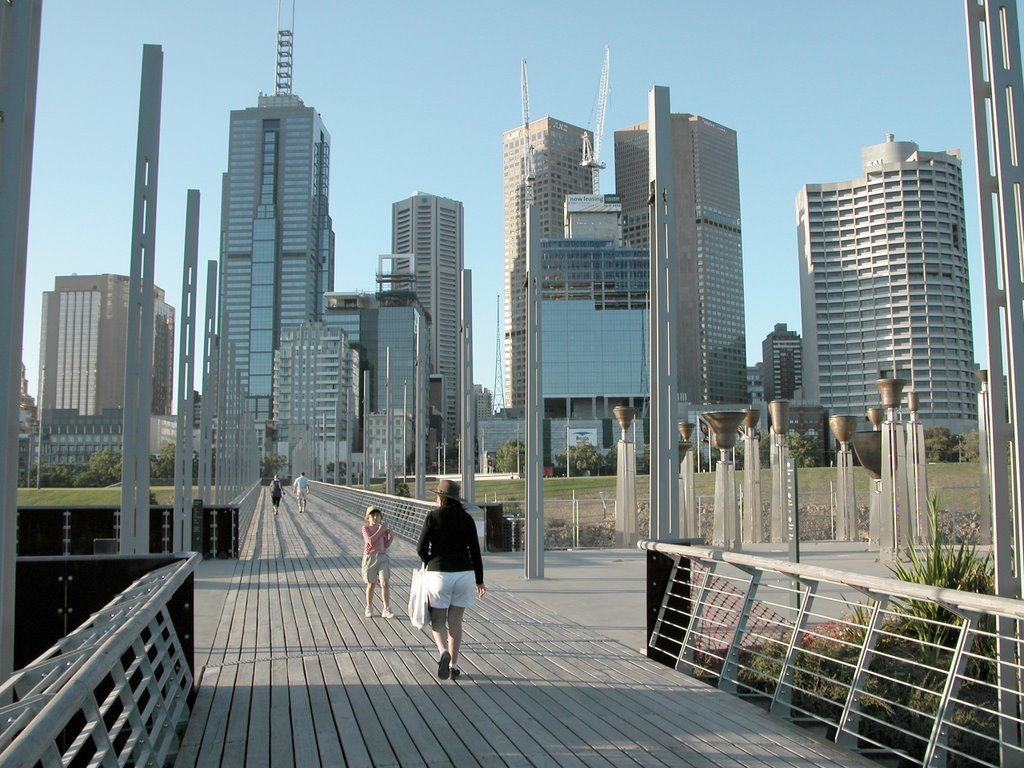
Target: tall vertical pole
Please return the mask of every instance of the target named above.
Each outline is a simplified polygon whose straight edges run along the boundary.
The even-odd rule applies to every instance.
[[[212,465],[213,437],[213,424],[216,407],[217,388],[216,383],[218,354],[216,332],[217,261],[209,260],[207,266],[206,300],[203,329],[203,370],[202,397],[200,407],[199,468],[198,489],[198,497],[208,504],[212,502],[213,469]]]
[[[650,302],[651,430],[650,486],[651,490],[650,537],[661,540],[676,540],[680,538],[677,430],[677,353],[678,260],[672,251],[670,236],[674,226],[673,207],[675,203],[673,148],[669,88],[655,85],[648,93],[649,126],[650,242]]]
[[[123,415],[123,431],[120,548],[121,553],[145,553],[149,552],[150,418],[152,407],[152,358],[154,323],[154,273],[163,56],[161,46],[148,44],[144,46],[140,94],[129,286]]]
[[[182,282],[182,315],[179,319],[179,365],[177,395],[177,432],[176,436],[173,551],[178,552],[188,549],[190,544],[192,487],[193,483],[193,445],[194,401],[193,397],[195,326],[200,200],[200,190],[191,189],[187,191],[184,258]]]
[[[1024,353],[1024,245],[1021,241],[1021,190],[1024,185],[1024,169],[1021,165],[1019,131],[1024,122],[1021,102],[1024,95],[1016,3],[987,0],[965,0],[969,62],[972,87],[982,255],[989,365],[989,451],[996,594],[1002,597],[1021,598],[1024,573],[1024,513],[1024,463],[1020,454],[1024,443],[1024,380],[1018,375],[1017,362]],[[997,622],[1000,701],[1000,744],[1020,746],[1024,740],[1020,729],[1013,724],[1020,715],[1020,683],[1013,666],[1020,653],[1013,640],[1021,629],[1005,618]],[[1013,759],[1012,750],[1003,745],[1001,757],[1005,766]]]
[[[385,379],[385,409],[386,413],[385,426],[385,445],[384,456],[385,482],[386,494],[394,495],[394,478],[393,445],[392,436],[393,414],[391,394],[390,346],[386,350]]]
[[[427,457],[427,390],[427,365],[424,322],[421,314],[417,312],[415,324],[416,361],[415,366],[414,405],[415,420],[414,425],[415,459],[414,463],[415,479],[415,499],[426,500],[426,484],[425,480]]]
[[[460,456],[463,498],[471,502],[475,502],[475,415],[472,374],[472,275],[470,270],[463,269],[461,275],[462,279],[460,311],[461,317],[460,325],[461,331],[459,350]]]
[[[529,189],[526,218],[527,261],[526,318],[526,367],[525,400],[526,440],[526,500],[525,579],[544,579],[544,521],[543,498],[543,395],[541,335],[541,315],[542,261],[540,249],[539,208],[532,200],[532,189]]]
[[[0,520],[0,681],[6,680],[13,671],[15,607],[15,577],[19,399],[30,195],[42,1],[38,0],[0,4],[0,107],[3,117],[0,127],[0,260],[5,278],[0,284],[0,308],[7,333],[0,335],[0,357],[7,373],[0,386],[3,424],[0,456],[4,468]]]
[[[363,406],[362,410],[363,418],[363,485],[364,490],[369,490],[372,471],[372,465],[370,448],[369,431],[370,403],[370,379],[369,370],[363,371]]]

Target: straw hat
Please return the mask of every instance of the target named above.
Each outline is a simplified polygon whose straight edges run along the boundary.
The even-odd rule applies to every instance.
[[[454,481],[445,479],[440,481],[437,486],[436,491],[437,494],[445,497],[457,500],[461,500],[460,493],[460,487],[458,483]]]

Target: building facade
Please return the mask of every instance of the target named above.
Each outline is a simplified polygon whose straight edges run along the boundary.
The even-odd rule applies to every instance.
[[[448,433],[452,438],[459,433],[457,391],[460,332],[461,278],[464,262],[464,244],[463,204],[455,200],[418,192],[411,197],[393,204],[392,221],[392,254],[397,255],[412,255],[412,260],[399,260],[392,275],[411,274],[411,287],[426,314],[428,331],[431,342],[431,372],[443,377],[445,397],[442,410]]]
[[[678,381],[680,398],[696,404],[748,403],[743,280],[742,237],[736,131],[697,115],[672,114],[672,151],[676,200],[668,202],[673,211],[674,230],[669,237],[678,266]],[[616,190],[621,200],[624,244],[629,247],[649,249],[649,132],[645,121],[614,133]]]
[[[862,176],[853,180],[804,186],[796,198],[804,356],[805,399],[819,402],[833,414],[851,414],[863,418],[866,408],[880,404],[875,380],[894,376],[905,380],[920,397],[920,416],[930,426],[944,426],[957,433],[976,429],[976,385],[960,156],[958,151],[924,152],[913,142],[896,142],[890,133],[884,143],[861,149]]]
[[[528,172],[532,172],[532,195],[538,207],[540,238],[561,237],[564,233],[564,205],[567,195],[591,193],[592,186],[591,170],[581,165],[584,129],[547,116],[503,133],[504,269],[504,318],[503,345],[506,407],[522,407],[525,403],[526,321],[526,197]]]
[[[129,276],[101,274],[56,276],[54,290],[43,293],[41,331],[39,408],[44,409],[73,411],[83,416],[101,416],[106,409],[123,407],[129,288]],[[152,414],[172,414],[173,395],[174,341],[175,309],[164,301],[164,291],[154,285],[154,324],[152,390]]]
[[[350,345],[343,329],[316,322],[283,329],[280,346],[275,355],[275,396],[273,417],[277,431],[277,453],[288,457],[292,476],[302,471],[315,478],[320,476],[318,469],[344,460],[349,450],[349,439],[356,426],[354,418],[358,403],[359,355]]]
[[[260,94],[257,107],[231,111],[227,172],[223,175],[219,296],[220,340],[233,346],[249,413],[258,422],[270,421],[273,408],[273,362],[283,329],[322,319],[324,294],[334,287],[334,236],[329,209],[330,137],[318,113],[290,92],[290,77],[287,88],[268,96]]]
[[[767,403],[776,400],[792,400],[797,397],[797,391],[802,385],[802,339],[798,333],[788,329],[787,324],[775,324],[773,331],[766,336],[762,343],[762,354],[763,396]]]
[[[385,413],[389,410],[388,391],[390,383],[390,410],[413,413],[415,405],[417,354],[421,357],[421,364],[429,368],[429,335],[424,331],[417,342],[418,329],[426,327],[426,319],[418,299],[411,291],[395,290],[376,293],[332,292],[327,294],[324,324],[329,327],[343,330],[358,359],[359,377],[354,386],[358,393],[358,409],[354,418],[359,426],[353,438],[355,450],[364,451],[365,414]],[[430,404],[437,415],[433,435],[428,434],[428,441],[434,442],[442,437],[443,421],[440,417],[442,398]]]
[[[612,418],[611,409],[618,405],[631,405],[641,413],[648,394],[647,328],[649,321],[648,281],[649,263],[647,249],[616,246],[614,240],[578,238],[545,238],[541,243],[543,258],[543,278],[541,292],[541,344],[544,415],[551,418]]]

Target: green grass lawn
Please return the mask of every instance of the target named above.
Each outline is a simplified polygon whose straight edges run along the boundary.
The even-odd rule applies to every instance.
[[[938,493],[941,507],[967,511],[976,510],[978,502],[979,466],[975,464],[932,464],[927,467],[929,493]],[[543,492],[545,498],[554,499],[586,498],[598,498],[602,492],[614,497],[617,479],[613,476],[594,477],[545,478]],[[798,495],[802,502],[827,498],[836,477],[835,468],[824,467],[800,469],[797,475]],[[525,480],[476,480],[476,502],[521,500],[525,494]],[[715,473],[695,474],[695,491],[698,496],[714,496]],[[870,488],[870,480],[865,470],[858,467],[854,469],[857,499],[866,499]],[[642,499],[649,496],[649,475],[639,475],[637,479],[637,496]],[[770,470],[761,470],[762,497],[766,502],[771,486]],[[737,486],[742,489],[744,471],[738,471]]]
[[[108,506],[119,506],[121,502],[121,490],[118,486],[107,488],[43,488],[39,489],[19,488],[17,492],[17,506],[85,506],[89,505]],[[151,487],[157,504],[173,504],[174,488],[169,486]]]
[[[932,464],[927,467],[930,493],[938,493],[941,508],[976,511],[978,502],[979,465],[966,464]],[[118,505],[120,501],[120,488],[86,488],[18,489],[18,506],[99,505]],[[548,478],[544,481],[544,497],[548,499],[599,498],[602,493],[614,498],[617,479],[613,476],[592,477]],[[809,468],[798,470],[798,495],[802,503],[827,499],[836,476],[834,468]],[[476,485],[476,501],[516,501],[525,497],[525,480],[477,480]],[[695,475],[695,489],[698,496],[714,496],[715,474],[706,472]],[[869,491],[869,479],[865,471],[859,467],[854,470],[857,499],[866,499]],[[158,504],[173,504],[173,486],[159,486],[151,489]],[[637,479],[637,497],[643,500],[649,496],[649,475],[639,475]],[[761,470],[762,496],[766,503],[771,486],[770,471]],[[741,489],[744,474],[741,470],[737,475],[737,486]]]

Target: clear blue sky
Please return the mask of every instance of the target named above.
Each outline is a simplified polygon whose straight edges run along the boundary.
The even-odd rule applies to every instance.
[[[528,59],[531,117],[549,115],[592,129],[604,45],[611,48],[611,88],[605,126],[603,192],[614,192],[613,132],[646,118],[647,91],[654,85],[670,86],[673,111],[699,114],[738,131],[748,362],[760,361],[760,342],[778,321],[800,330],[794,200],[801,185],[858,177],[860,147],[882,142],[887,131],[931,151],[959,148],[963,156],[977,361],[985,362],[973,136],[963,3],[959,0],[861,0],[857,2],[684,0],[570,3],[547,0],[355,3],[332,0],[296,0],[293,91],[320,112],[332,138],[331,207],[337,244],[335,290],[373,290],[377,255],[389,252],[391,204],[419,190],[460,200],[465,206],[465,265],[474,272],[475,382],[493,388],[503,261],[501,132],[521,124],[520,59]],[[258,91],[273,91],[278,0],[112,0],[102,3],[44,0],[30,227],[24,350],[31,394],[37,394],[41,295],[59,274],[128,273],[131,207],[142,45],[163,45],[164,71],[155,280],[180,313],[185,190],[202,190],[198,313],[203,316],[206,261],[218,258],[221,176],[226,167],[229,111],[255,106]]]

